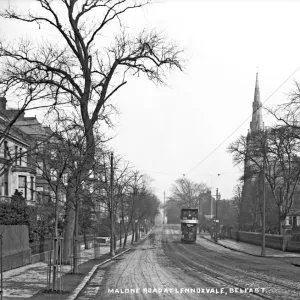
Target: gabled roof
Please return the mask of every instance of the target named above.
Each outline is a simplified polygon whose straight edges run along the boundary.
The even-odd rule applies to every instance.
[[[25,118],[16,121],[14,125],[29,135],[36,137],[36,138],[39,137],[47,136],[48,135],[47,130],[43,127],[41,123],[39,123],[36,117],[23,117]]]

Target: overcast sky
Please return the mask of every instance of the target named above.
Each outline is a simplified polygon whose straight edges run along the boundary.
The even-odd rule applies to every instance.
[[[250,124],[256,72],[258,67],[261,100],[269,107],[285,101],[286,96],[293,86],[293,81],[300,78],[300,71],[296,71],[300,66],[300,17],[300,1],[252,1],[156,0],[158,2],[129,14],[126,22],[132,32],[137,32],[144,27],[160,29],[183,48],[188,61],[184,73],[176,72],[169,75],[168,87],[157,86],[143,78],[132,78],[113,99],[121,112],[115,132],[116,136],[111,143],[116,152],[123,155],[138,168],[153,178],[153,186],[159,199],[163,201],[163,191],[169,196],[169,189],[174,181],[183,175],[197,182],[204,182],[213,188],[213,195],[217,186],[223,198],[231,198],[233,189],[241,175],[241,168],[233,167],[231,155],[226,152],[227,146],[241,134],[246,134]],[[16,25],[8,27],[7,22],[0,21],[0,36],[13,37],[21,30]],[[265,115],[266,126],[272,120]],[[27,7],[31,5],[31,0],[17,2],[27,2]],[[0,0],[3,5],[8,1]]]
[[[167,195],[172,182],[184,174],[192,180],[204,182],[213,188],[213,194],[217,186],[223,198],[231,198],[233,189],[241,175],[241,169],[233,166],[231,155],[226,152],[227,146],[241,134],[246,134],[250,124],[256,72],[258,67],[261,99],[268,107],[286,101],[286,94],[292,89],[294,80],[300,77],[299,71],[292,75],[300,66],[300,22],[298,14],[300,10],[300,2],[290,1],[180,1],[176,0],[152,5],[144,9],[140,19],[131,22],[132,26],[140,26],[144,24],[162,29],[185,49],[188,63],[184,74],[177,73],[171,74],[168,81],[169,87],[157,87],[143,79],[133,80],[116,99],[122,114],[119,121],[118,135],[112,143],[117,151],[126,154],[127,159],[146,172],[155,180],[153,184],[162,201],[164,189]],[[268,119],[265,115],[265,122],[268,126]],[[289,77],[290,79],[280,88]],[[269,98],[278,88],[277,92]]]

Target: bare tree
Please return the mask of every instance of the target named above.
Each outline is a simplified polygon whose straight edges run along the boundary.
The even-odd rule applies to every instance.
[[[7,91],[11,90],[10,81],[14,86],[23,84],[33,86],[41,92],[45,103],[53,107],[52,111],[72,122],[72,116],[80,121],[86,146],[84,156],[80,163],[84,161],[86,169],[91,169],[94,163],[95,147],[95,140],[94,129],[104,116],[110,99],[120,88],[126,84],[128,76],[145,74],[149,80],[160,84],[165,82],[166,71],[173,69],[182,69],[180,56],[181,52],[176,46],[154,31],[143,30],[138,36],[133,38],[126,34],[120,18],[127,11],[141,7],[146,4],[132,0],[109,0],[105,1],[93,0],[36,0],[41,8],[42,13],[20,13],[10,7],[1,12],[1,16],[7,19],[12,19],[35,24],[42,30],[44,25],[50,26],[59,39],[59,43],[48,41],[41,45],[28,41],[21,41],[15,45],[3,42],[0,45],[0,57],[3,63],[3,68],[0,81],[6,81]],[[75,210],[71,200],[76,197],[76,177],[70,177],[67,194],[67,227],[65,231],[64,260],[69,261],[69,246],[68,241],[73,233],[75,214]],[[121,29],[110,44],[103,43],[102,35],[108,27],[118,23]],[[69,113],[71,105],[73,113]]]
[[[207,192],[208,188],[206,184],[204,183],[196,183],[184,177],[176,180],[171,189],[171,195],[168,200],[174,201],[178,203],[180,203],[180,205],[192,208],[197,208],[200,200],[201,200],[201,195]]]
[[[49,198],[49,202],[54,204],[54,235],[53,258],[54,264],[52,270],[53,274],[48,275],[53,278],[51,290],[57,290],[56,274],[57,270],[56,262],[58,259],[58,229],[59,217],[63,212],[64,208],[64,196],[66,193],[66,178],[68,171],[70,156],[72,153],[63,138],[57,134],[46,142],[42,144],[42,147],[38,147],[34,156],[35,160],[33,163],[38,173],[46,183],[48,192],[43,191],[41,202],[46,202]]]

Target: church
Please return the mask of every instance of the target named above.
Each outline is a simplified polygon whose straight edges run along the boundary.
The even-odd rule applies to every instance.
[[[262,111],[262,103],[260,99],[260,90],[259,86],[258,73],[256,73],[256,77],[254,94],[254,98],[252,106],[252,117],[246,141],[246,151],[244,165],[243,187],[241,209],[239,226],[240,226],[242,230],[257,230],[261,227],[262,197],[262,178],[260,175],[252,176],[249,171],[252,167],[252,163],[247,155],[248,149],[254,146],[252,137],[256,134],[265,130],[266,130],[263,120]],[[274,200],[272,193],[268,187],[268,184],[265,180],[266,218],[266,225],[267,231],[277,233],[279,230],[278,226],[279,222],[279,209]],[[294,228],[300,228],[300,193],[296,191],[294,195],[294,202],[287,215],[285,221],[285,225],[290,225]],[[299,185],[299,189],[296,189],[300,191],[300,183]]]

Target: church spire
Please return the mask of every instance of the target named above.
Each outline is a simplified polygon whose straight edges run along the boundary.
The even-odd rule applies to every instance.
[[[252,120],[250,123],[250,133],[256,132],[264,129],[264,126],[262,118],[262,104],[260,100],[260,93],[258,77],[258,71],[256,74],[256,79],[255,88],[253,105]]]

